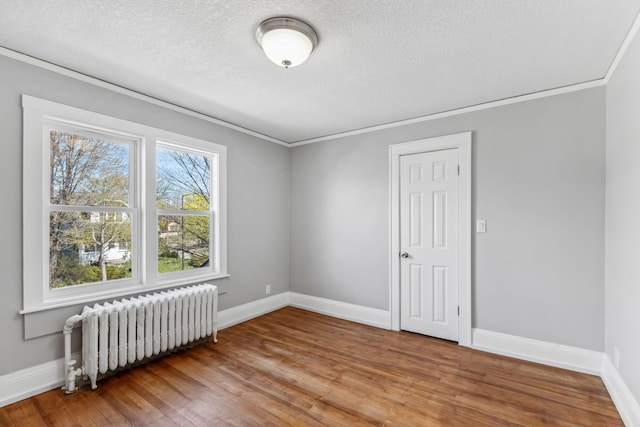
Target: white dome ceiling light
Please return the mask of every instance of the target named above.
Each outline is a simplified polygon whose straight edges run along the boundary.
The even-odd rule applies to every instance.
[[[276,64],[285,68],[295,67],[303,63],[307,59],[318,43],[318,37],[316,32],[311,26],[304,22],[294,18],[284,17],[275,17],[266,20],[259,25],[256,31],[255,36],[257,41],[269,59]]]

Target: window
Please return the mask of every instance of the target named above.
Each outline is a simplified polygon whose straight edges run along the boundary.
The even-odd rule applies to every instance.
[[[211,154],[185,150],[179,146],[162,143],[157,146],[156,183],[158,222],[158,273],[182,272],[189,269],[207,268],[210,264],[211,216],[211,166],[215,163]]]
[[[47,168],[49,199],[45,207],[45,214],[48,218],[48,285],[50,290],[84,284],[109,282],[121,279],[133,279],[138,277],[138,267],[132,265],[131,251],[136,248],[131,242],[137,242],[138,217],[136,188],[130,188],[131,176],[135,176],[135,163],[132,159],[139,141],[104,132],[97,132],[77,126],[70,126],[51,119],[44,119],[43,125],[49,160]]]
[[[23,189],[24,255],[24,313],[228,276],[226,269],[226,147],[212,143],[42,100],[24,95],[23,99],[24,121],[24,185]]]

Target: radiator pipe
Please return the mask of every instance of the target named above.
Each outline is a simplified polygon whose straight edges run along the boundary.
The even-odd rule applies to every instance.
[[[73,316],[66,320],[65,325],[63,329],[65,350],[65,385],[61,388],[67,394],[74,393],[77,389],[75,382],[77,376],[82,374],[82,368],[75,369],[76,360],[71,360],[71,335],[74,325],[82,320],[83,316],[79,314]]]

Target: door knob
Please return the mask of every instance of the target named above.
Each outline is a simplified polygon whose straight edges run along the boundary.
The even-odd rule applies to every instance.
[[[403,252],[401,255],[402,258],[408,258],[409,256],[410,255],[406,252]]]

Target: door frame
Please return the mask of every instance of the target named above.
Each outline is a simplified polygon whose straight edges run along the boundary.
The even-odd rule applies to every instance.
[[[459,180],[459,228],[458,239],[459,249],[458,278],[458,304],[460,308],[458,341],[459,345],[470,347],[472,330],[472,298],[471,275],[471,245],[472,231],[471,222],[472,162],[472,131],[455,134],[389,145],[390,179],[390,250],[389,254],[390,264],[390,308],[391,330],[400,330],[400,190],[400,156],[457,148],[458,152],[460,169]]]

